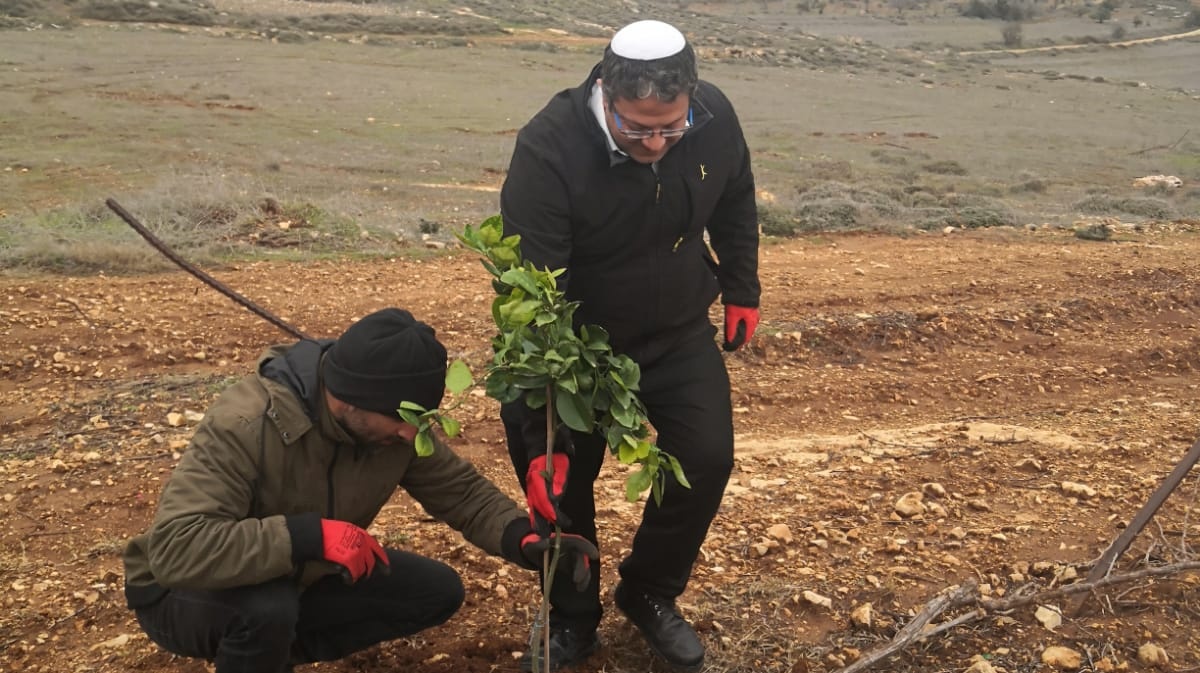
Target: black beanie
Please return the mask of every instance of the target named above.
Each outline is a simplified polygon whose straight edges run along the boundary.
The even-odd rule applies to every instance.
[[[348,328],[329,350],[323,359],[322,374],[326,388],[337,399],[359,408],[388,415],[395,415],[402,401],[412,402],[430,410],[437,408],[443,399],[448,354],[430,326],[418,321],[406,310],[388,308],[370,314]]]

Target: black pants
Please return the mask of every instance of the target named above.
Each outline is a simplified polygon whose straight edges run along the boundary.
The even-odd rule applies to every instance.
[[[391,566],[390,575],[378,573],[353,585],[345,585],[339,576],[328,576],[302,592],[292,579],[283,578],[263,584],[215,591],[173,590],[155,605],[135,610],[139,622],[152,641],[172,653],[215,661],[217,673],[285,673],[295,664],[336,660],[377,643],[411,634],[448,620],[464,601],[463,587],[457,572],[442,563],[407,552],[388,550]]]
[[[649,365],[642,365],[639,397],[657,434],[656,445],[679,459],[692,488],[683,488],[668,473],[661,506],[649,497],[629,555],[618,567],[622,580],[659,595],[673,599],[684,591],[697,555],[721,501],[733,464],[733,433],[729,378],[711,330],[687,341]],[[573,524],[567,531],[597,542],[593,485],[608,451],[603,436],[573,433],[574,454],[561,507]],[[591,584],[582,592],[576,592],[568,577],[555,578],[551,591],[552,621],[591,630],[598,626],[602,613],[599,595],[599,563],[593,569]],[[531,453],[520,421],[530,413],[542,415],[543,410],[531,411],[519,400],[502,408],[510,455],[523,488],[529,461]]]

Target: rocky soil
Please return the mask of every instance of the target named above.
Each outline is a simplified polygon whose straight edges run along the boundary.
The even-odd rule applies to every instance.
[[[737,413],[738,465],[681,605],[709,647],[706,671],[837,671],[889,640],[931,599],[946,587],[974,581],[985,599],[1043,590],[1078,580],[1199,436],[1197,393],[1200,245],[1191,223],[1118,230],[1112,242],[1086,241],[1058,229],[939,233],[905,238],[859,235],[767,242],[762,249],[763,323],[751,347],[728,357]],[[186,446],[192,426],[223,387],[248,370],[263,347],[288,337],[181,272],[135,277],[3,277],[0,292],[0,671],[203,671],[205,663],[172,658],[147,641],[122,603],[120,552],[124,540],[148,525],[159,489]],[[1200,576],[1193,571],[1106,588],[1076,616],[1062,597],[986,616],[917,643],[876,668],[889,671],[1196,670],[1200,665]],[[489,358],[488,279],[474,258],[464,253],[370,262],[252,263],[212,273],[312,335],[334,335],[355,318],[385,305],[401,305],[436,326],[453,353],[479,371]],[[480,553],[399,494],[372,529],[383,541],[444,560],[462,572],[469,594],[463,610],[444,627],[306,671],[515,671],[537,600],[531,575]],[[1118,565],[1119,574],[1194,560],[1196,476],[1186,481]],[[502,444],[496,404],[475,390],[458,414],[466,429],[452,444],[512,495],[518,495]],[[620,469],[610,464],[597,484],[603,552],[614,560],[628,548],[641,506],[623,501]],[[662,671],[631,627],[610,608],[601,627],[604,646],[582,671]],[[617,575],[610,561],[602,574],[606,600]]]

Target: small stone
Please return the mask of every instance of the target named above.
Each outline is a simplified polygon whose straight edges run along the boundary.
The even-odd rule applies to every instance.
[[[1057,608],[1045,606],[1039,606],[1035,612],[1035,617],[1047,630],[1053,631],[1062,625],[1062,616]]]
[[[916,491],[907,493],[900,497],[894,505],[894,511],[903,517],[908,518],[914,517],[924,513],[926,509],[922,501],[923,497],[922,493]]]
[[[785,544],[789,544],[793,542],[793,537],[789,527],[785,524],[781,523],[769,527],[766,532],[768,536]]]
[[[996,673],[996,669],[992,666],[990,662],[979,655],[975,655],[973,658],[973,663],[963,673]]]
[[[862,604],[853,610],[850,614],[850,620],[854,625],[865,628],[870,628],[872,621],[872,604],[868,602]]]
[[[989,503],[981,499],[972,499],[966,504],[972,509],[984,512],[990,512],[992,508]]]
[[[1060,670],[1076,670],[1080,668],[1082,661],[1081,655],[1077,652],[1069,648],[1061,646],[1052,646],[1045,649],[1041,655],[1041,661],[1047,665]]]
[[[1086,499],[1094,497],[1098,494],[1094,489],[1084,484],[1068,481],[1063,481],[1060,486],[1063,492],[1069,495]]]
[[[923,484],[922,489],[923,494],[927,496],[941,498],[946,497],[946,489],[939,483],[932,482]]]
[[[171,412],[167,414],[167,424],[171,427],[179,427],[183,425],[185,421],[185,418],[183,414],[176,412]]]
[[[1169,662],[1169,657],[1163,648],[1155,644],[1147,643],[1139,647],[1138,654],[1139,661],[1145,665],[1165,668]]]
[[[815,592],[806,589],[803,594],[804,598],[810,603],[817,606],[832,609],[832,600]]]
[[[1030,457],[1026,457],[1017,462],[1015,466],[1015,469],[1025,472],[1034,473],[1039,473],[1044,471],[1044,468],[1040,461]]]

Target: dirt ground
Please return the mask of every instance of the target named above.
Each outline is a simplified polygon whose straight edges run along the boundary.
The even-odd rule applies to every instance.
[[[990,597],[1051,588],[1083,574],[1199,436],[1196,368],[1200,366],[1200,242],[1192,222],[1120,230],[1111,242],[1085,241],[1062,229],[1010,229],[896,237],[848,235],[765,243],[762,249],[763,322],[750,348],[728,356],[737,424],[737,462],[727,494],[680,605],[707,643],[709,671],[834,671],[886,641],[940,589],[974,579]],[[261,349],[288,337],[182,272],[136,277],[0,277],[0,605],[0,671],[205,671],[205,663],[172,658],[147,641],[123,605],[120,554],[123,541],[148,525],[161,484],[185,449],[192,425],[224,385],[250,370]],[[962,672],[978,660],[1002,671],[1040,671],[1047,646],[1069,647],[1083,657],[1069,671],[1151,670],[1138,649],[1155,644],[1170,658],[1163,670],[1200,669],[1200,575],[1184,573],[1112,587],[1052,631],[1037,620],[1033,605],[986,617],[915,645],[876,670]],[[489,357],[488,278],[470,254],[367,262],[257,263],[213,271],[214,275],[312,335],[335,335],[352,320],[385,305],[402,305],[434,325],[452,352],[479,372]],[[532,575],[485,556],[399,494],[371,530],[386,542],[442,559],[463,573],[468,602],[446,626],[305,671],[514,672],[537,602]],[[1198,481],[1189,478],[1117,567],[1120,573],[1194,558],[1188,545],[1200,532],[1190,517]],[[496,404],[476,390],[457,413],[466,431],[451,443],[514,497],[517,489],[502,444]],[[581,671],[662,671],[631,627],[610,608],[600,629],[605,646]],[[640,507],[622,501],[621,471],[610,463],[598,484],[602,551],[612,560],[628,549]],[[909,493],[923,494],[921,505],[902,516],[895,505]],[[608,562],[602,580],[609,608],[616,564]],[[1045,601],[1067,611],[1067,600]]]

